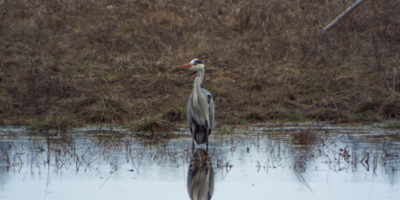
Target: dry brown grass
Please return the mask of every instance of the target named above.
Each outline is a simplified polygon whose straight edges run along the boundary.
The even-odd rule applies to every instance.
[[[146,119],[148,118],[143,118],[143,119],[139,121],[132,125],[130,129],[136,132],[153,132],[151,133],[160,132],[165,132],[174,131],[178,130],[174,127],[174,125],[164,120],[156,118]]]
[[[32,124],[37,119],[51,116],[58,117],[68,115],[71,120],[87,123],[102,123],[106,122],[125,123],[158,116],[167,121],[185,121],[185,105],[193,84],[176,85],[193,80],[193,73],[186,71],[176,70],[176,66],[195,58],[203,59],[208,69],[203,87],[212,93],[216,104],[217,122],[237,122],[243,120],[280,120],[301,121],[308,120],[367,121],[400,118],[400,4],[399,0],[385,0],[367,1],[326,34],[319,34],[320,30],[351,4],[344,1],[300,0],[243,1],[233,0],[200,1],[164,0],[153,1],[73,0],[39,1],[4,1],[0,8],[0,124]]]

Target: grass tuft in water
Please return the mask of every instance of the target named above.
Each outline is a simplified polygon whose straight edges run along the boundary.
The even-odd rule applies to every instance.
[[[136,132],[152,132],[150,133],[159,132],[167,132],[175,130],[177,130],[175,126],[169,122],[158,118],[144,118],[138,122],[133,123],[129,128],[130,129]]]
[[[291,136],[291,142],[296,145],[303,145],[306,147],[310,145],[312,145],[316,143],[318,139],[316,135],[316,134],[309,130],[301,130],[300,133],[292,133]]]
[[[79,120],[78,120],[71,115],[65,115],[61,114],[56,116],[50,115],[45,118],[41,119],[40,119],[34,122],[32,125],[28,126],[28,130],[31,131],[37,131],[42,132],[47,131],[54,130],[58,132],[66,132],[70,130],[77,125]]]

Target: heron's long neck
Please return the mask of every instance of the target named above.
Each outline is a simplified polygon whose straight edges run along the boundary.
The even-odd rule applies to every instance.
[[[197,75],[194,82],[193,91],[194,93],[199,95],[200,94],[201,94],[200,87],[204,77],[205,70],[203,69],[198,71],[197,70]]]
[[[194,82],[192,94],[192,110],[194,115],[196,116],[195,119],[199,124],[203,125],[207,122],[209,121],[209,115],[208,111],[207,98],[201,91],[201,87],[200,87],[204,77],[204,73],[205,71],[206,70],[202,69],[197,72],[197,75]]]

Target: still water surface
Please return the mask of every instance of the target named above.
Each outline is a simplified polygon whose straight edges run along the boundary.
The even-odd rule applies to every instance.
[[[286,124],[281,126],[269,125],[257,125],[244,128],[225,127],[218,130],[211,138],[206,174],[212,175],[214,188],[211,199],[399,199],[400,195],[399,171],[400,167],[400,131],[395,129],[385,129],[375,125],[356,127],[322,124],[318,125],[306,124]],[[189,199],[187,184],[188,174],[193,181],[193,157],[196,153],[192,153],[191,140],[187,133],[177,133],[167,139],[164,134],[146,135],[138,135],[124,131],[96,130],[82,129],[66,136],[53,136],[33,135],[16,128],[2,128],[0,132],[0,199],[20,200],[53,199],[61,200],[82,199]],[[205,146],[195,146],[199,150]]]

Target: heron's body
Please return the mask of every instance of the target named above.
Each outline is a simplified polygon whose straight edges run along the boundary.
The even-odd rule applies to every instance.
[[[212,133],[212,129],[214,122],[214,103],[211,95],[206,89],[202,89],[199,91],[203,94],[199,95],[192,93],[188,101],[187,110],[187,121],[191,134],[194,134],[194,139],[198,144],[202,144],[208,141],[206,136],[207,132],[207,127],[209,130],[208,135]],[[209,110],[203,110],[195,109],[199,107],[207,107]],[[205,104],[203,105],[195,105],[197,104]]]
[[[214,122],[214,116],[215,112],[214,107],[214,103],[211,94],[207,90],[200,87],[203,80],[205,71],[204,66],[200,60],[194,58],[190,63],[180,66],[180,68],[186,68],[197,71],[197,75],[194,81],[192,92],[189,98],[187,108],[187,121],[189,128],[194,140],[199,144],[208,143],[208,137],[211,133]]]

